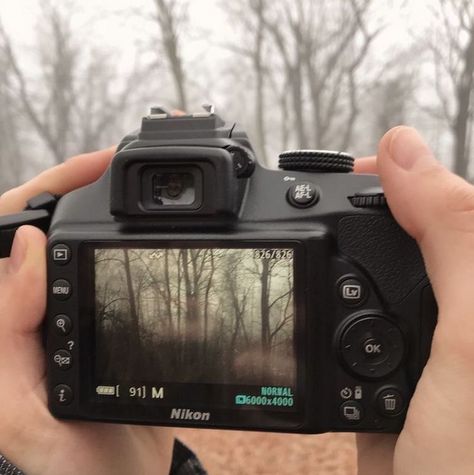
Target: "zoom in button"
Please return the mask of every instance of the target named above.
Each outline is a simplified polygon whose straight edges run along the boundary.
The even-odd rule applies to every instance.
[[[63,314],[59,314],[54,317],[53,321],[53,325],[57,334],[60,336],[66,336],[71,332],[72,328],[72,322],[69,316]]]

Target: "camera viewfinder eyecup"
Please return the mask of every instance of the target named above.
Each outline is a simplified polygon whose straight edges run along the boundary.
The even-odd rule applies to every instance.
[[[218,222],[233,220],[238,214],[243,194],[242,180],[236,176],[233,157],[230,152],[223,148],[212,147],[162,146],[153,148],[123,149],[115,155],[111,168],[111,186],[110,205],[111,213],[117,221],[138,220],[150,220],[165,217],[172,222],[177,220],[193,222],[204,219]]]

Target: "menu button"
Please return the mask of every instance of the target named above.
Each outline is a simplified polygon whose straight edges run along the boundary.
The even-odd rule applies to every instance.
[[[53,296],[58,300],[62,300],[63,301],[69,299],[72,293],[72,286],[70,282],[64,279],[58,279],[53,282],[51,291]]]

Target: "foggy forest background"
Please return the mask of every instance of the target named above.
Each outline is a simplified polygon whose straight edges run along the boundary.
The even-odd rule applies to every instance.
[[[122,0],[97,2],[81,0],[2,0],[0,7],[0,193],[72,155],[116,144],[124,134],[138,127],[140,118],[151,105],[160,104],[188,111],[197,111],[202,103],[211,102],[230,120],[238,120],[245,126],[261,159],[269,166],[276,166],[278,151],[290,148],[317,148],[346,150],[357,155],[374,154],[379,137],[390,127],[402,123],[416,126],[427,138],[441,160],[458,173],[472,180],[474,176],[471,157],[473,119],[474,63],[474,3],[470,0],[383,0],[241,0],[235,3],[223,0]]]

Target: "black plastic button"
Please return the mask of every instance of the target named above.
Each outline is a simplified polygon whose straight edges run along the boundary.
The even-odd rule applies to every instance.
[[[54,316],[53,323],[53,325],[55,329],[57,334],[61,336],[65,336],[69,334],[71,332],[72,328],[72,323],[71,319],[67,315],[61,314]]]
[[[400,414],[403,410],[405,405],[403,396],[397,389],[391,388],[386,388],[379,392],[376,403],[378,411],[381,415],[388,416],[396,416]]]
[[[71,388],[67,385],[63,384],[58,384],[60,385],[55,386],[54,391],[53,389],[54,398],[57,403],[61,405],[69,405],[73,400],[73,392]]]
[[[344,303],[349,306],[355,306],[361,304],[365,300],[367,293],[365,287],[361,281],[355,278],[345,278],[338,284],[338,292],[340,297]]]
[[[343,421],[348,422],[352,424],[356,424],[362,420],[364,416],[363,406],[356,401],[347,401],[340,405],[340,416]]]
[[[314,184],[307,182],[303,182],[295,184],[289,188],[287,194],[287,198],[290,204],[296,207],[305,208],[314,205],[318,201],[319,197],[319,193],[316,186]]]
[[[385,352],[385,346],[381,340],[377,338],[372,337],[364,341],[362,345],[362,350],[368,358],[384,358]]]
[[[233,159],[234,169],[238,178],[250,177],[255,168],[255,164],[253,160],[248,151],[240,147],[232,146],[226,149],[230,152]]]
[[[66,350],[59,350],[54,353],[53,358],[53,362],[55,363],[56,367],[62,370],[67,370],[71,368],[72,366],[73,361],[72,356],[70,352]]]
[[[368,315],[350,323],[342,333],[340,352],[347,367],[350,371],[358,376],[375,379],[384,377],[396,370],[401,363],[404,355],[404,340],[400,329],[393,323],[387,319],[380,316]]]
[[[57,299],[63,301],[69,299],[72,293],[72,286],[68,280],[62,279],[58,279],[53,282],[51,290],[53,296]]]
[[[51,257],[54,263],[58,265],[65,265],[69,263],[71,259],[71,250],[68,245],[62,244],[56,244],[51,250]]]

